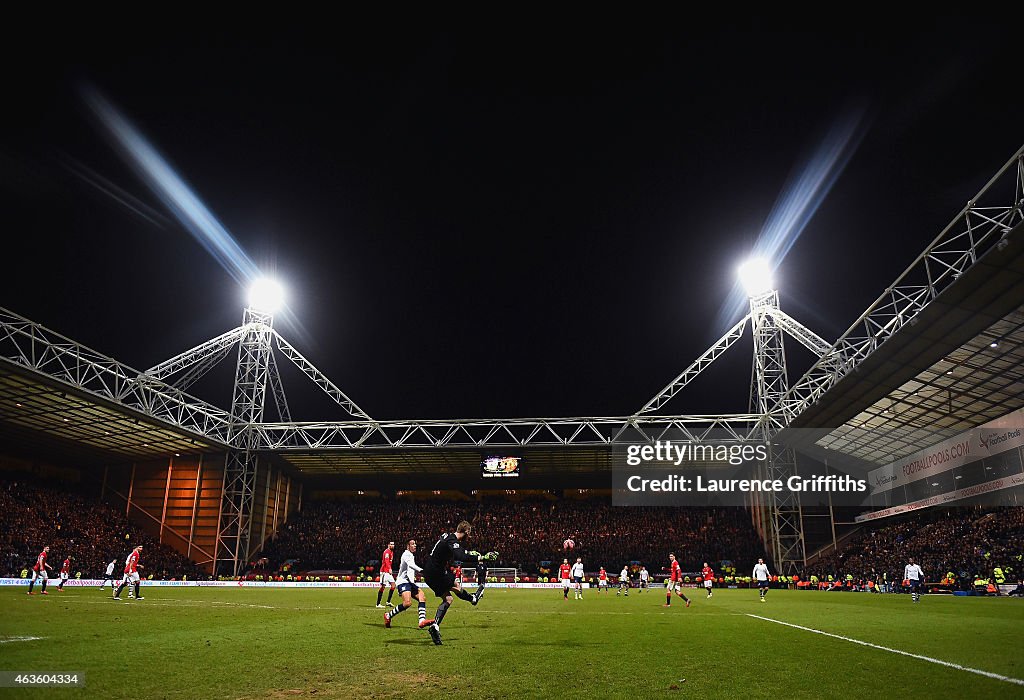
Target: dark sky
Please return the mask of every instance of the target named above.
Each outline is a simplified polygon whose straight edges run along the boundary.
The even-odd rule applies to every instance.
[[[630,414],[638,408],[728,328],[720,312],[734,284],[736,266],[752,247],[773,206],[834,124],[863,114],[851,160],[778,270],[783,308],[829,340],[839,336],[1024,142],[1019,43],[1011,22],[981,26],[953,19],[902,27],[782,31],[753,20],[733,28],[608,26],[596,32],[554,28],[443,34],[362,24],[329,27],[329,31],[274,29],[235,37],[225,30],[82,31],[76,26],[9,40],[1,51],[8,71],[0,143],[0,194],[5,215],[0,305],[141,369],[239,324],[246,295],[117,155],[81,100],[82,85],[95,86],[148,136],[258,264],[283,279],[298,327],[281,322],[278,328],[371,415],[384,419]],[[747,339],[670,407],[682,414],[746,411],[751,346]],[[100,176],[160,213],[148,220],[95,189]],[[294,413],[305,420],[341,417],[295,388]],[[195,391],[218,401],[230,372]],[[807,359],[789,343],[794,364],[803,369]]]

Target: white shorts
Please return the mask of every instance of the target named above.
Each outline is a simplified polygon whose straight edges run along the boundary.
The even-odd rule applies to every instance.
[[[598,584],[601,587],[607,587],[608,583],[606,579],[602,580],[599,579]]]
[[[380,581],[381,585],[386,585],[391,586],[395,585],[395,580],[392,574],[387,572],[383,572],[380,576]]]
[[[568,587],[572,584],[571,583],[570,579],[566,578],[562,578],[564,579],[561,579],[561,585],[564,587]]]
[[[670,579],[666,581],[666,587],[669,592],[674,592],[681,587],[681,581],[673,581]]]
[[[712,579],[705,579],[703,583],[704,587],[708,589],[712,588],[713,583]]]
[[[69,576],[69,574],[65,572],[61,572],[60,574],[60,578],[63,580],[68,580]]]
[[[137,572],[129,574],[128,573],[124,574],[122,581],[127,584],[132,585],[140,582],[140,575]]]
[[[32,580],[34,581],[38,579],[46,580],[48,579],[48,575],[45,569],[41,571],[32,570]]]

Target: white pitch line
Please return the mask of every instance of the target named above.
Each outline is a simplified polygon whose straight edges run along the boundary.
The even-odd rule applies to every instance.
[[[1006,676],[922,655],[912,653],[875,644],[795,624],[747,613],[747,616],[758,619],[818,634],[865,646],[921,660],[962,671],[968,672],[1009,683],[1024,686],[1024,680]]]
[[[8,643],[13,642],[23,642],[40,640],[45,639],[41,637],[29,636],[14,636],[10,637],[0,638],[0,644]]]

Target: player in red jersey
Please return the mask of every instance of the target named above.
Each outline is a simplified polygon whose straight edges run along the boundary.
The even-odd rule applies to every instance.
[[[28,595],[32,595],[35,582],[37,579],[41,579],[41,594],[48,595],[46,591],[46,585],[48,577],[46,569],[53,569],[46,562],[50,546],[44,546],[32,568],[32,575],[29,586]]]
[[[685,602],[686,607],[690,607],[690,601],[682,591],[682,575],[681,568],[674,554],[670,553],[669,557],[671,566],[670,577],[667,582],[666,607],[671,606],[671,596],[673,592],[677,593]]]
[[[452,568],[453,573],[455,582],[459,584],[463,584],[463,571],[459,563],[457,561]]]
[[[607,572],[603,566],[599,568],[598,581],[598,593],[599,595],[602,591],[607,592],[608,588]]]
[[[144,600],[139,591],[140,581],[138,570],[144,568],[139,562],[141,555],[142,545],[137,545],[129,555],[126,560],[124,572],[124,578],[113,596],[113,600],[121,600],[120,595],[121,591],[128,585],[134,585],[134,596],[136,600]]]
[[[704,587],[707,593],[707,598],[709,599],[713,597],[712,589],[714,577],[714,571],[709,566],[705,561],[701,573]]]
[[[62,592],[64,584],[68,580],[71,566],[72,557],[69,554],[64,561],[60,573],[60,582],[58,585],[58,590]]]
[[[393,595],[396,589],[396,583],[394,578],[392,565],[395,545],[394,541],[390,541],[381,556],[380,578],[380,586],[378,590],[377,602],[376,607],[381,608],[386,607],[391,605]],[[387,606],[381,604],[382,597],[385,586],[390,586],[387,602]]]
[[[568,599],[568,593],[571,582],[571,568],[567,559],[563,559],[563,562],[559,569],[559,576],[563,589],[563,597],[566,602]]]

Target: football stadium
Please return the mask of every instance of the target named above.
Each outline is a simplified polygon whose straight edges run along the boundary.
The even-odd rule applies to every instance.
[[[623,365],[596,369],[575,398],[544,364],[500,379],[533,353],[564,345],[588,369],[587,354],[632,343],[615,311],[595,313],[585,340],[562,328],[556,303],[519,318],[519,306],[476,318],[456,302],[433,307],[428,274],[422,299],[358,296],[352,301],[296,301],[297,282],[247,252],[206,198],[228,166],[198,175],[179,167],[159,133],[188,153],[189,126],[155,112],[123,110],[132,95],[99,69],[74,97],[96,152],[115,152],[124,172],[103,175],[85,155],[60,156],[66,178],[108,208],[104,223],[123,217],[160,234],[112,254],[143,277],[117,292],[125,305],[114,323],[88,290],[125,281],[106,280],[93,255],[69,248],[50,252],[78,277],[45,274],[48,261],[9,241],[6,258],[41,280],[32,290],[8,285],[0,316],[0,686],[87,697],[452,697],[508,698],[661,695],[706,698],[899,694],[903,697],[1023,697],[1024,551],[1024,151],[1017,132],[1006,151],[974,154],[986,171],[915,184],[939,214],[914,219],[873,209],[870,191],[856,205],[895,241],[881,276],[864,274],[862,286],[799,299],[790,293],[800,235],[871,129],[863,123],[830,131],[775,202],[758,206],[762,232],[722,270],[729,294],[688,300],[686,335],[665,335],[674,379],[646,349],[623,350]],[[467,412],[406,419],[406,389],[482,397]],[[391,342],[358,331],[360,312],[408,327],[405,367],[390,363]],[[602,396],[591,412],[503,415],[504,407],[576,405]],[[219,269],[225,300],[186,290],[199,270]],[[67,204],[73,235],[87,239],[101,228]],[[577,295],[575,276],[559,265],[551,297]],[[466,337],[485,344],[490,373],[471,360]],[[386,265],[357,273],[333,258],[339,275],[399,276]],[[454,370],[429,365],[419,346],[439,347]],[[672,305],[661,292],[644,299],[638,286],[626,305]],[[547,284],[540,261],[515,283]],[[390,197],[353,180],[351,197]],[[499,243],[484,241],[468,257],[498,255]],[[473,335],[457,335],[435,317],[451,316]],[[397,243],[383,235],[375,240],[384,261]],[[397,376],[376,395],[362,395],[387,373]],[[642,402],[611,388],[617,380],[635,387]],[[258,119],[237,128],[265,139]],[[434,254],[418,247],[411,255],[431,267]],[[421,225],[406,211],[395,225]],[[339,326],[325,339],[309,329]],[[821,265],[846,269],[839,254]],[[702,283],[694,273],[673,290]],[[533,402],[516,401],[517,381]]]

